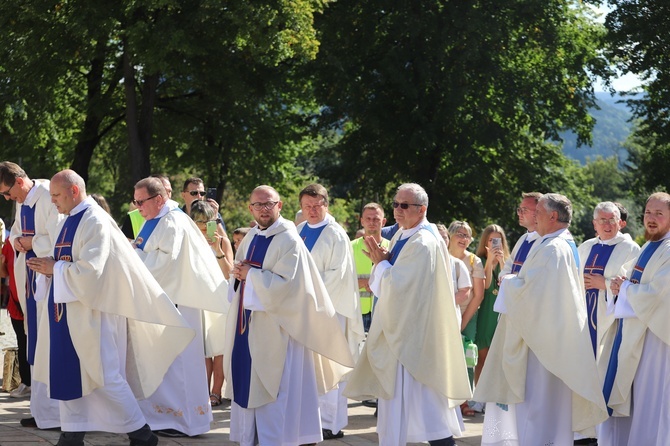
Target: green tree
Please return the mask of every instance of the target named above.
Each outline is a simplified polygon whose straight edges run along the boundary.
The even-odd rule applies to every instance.
[[[578,202],[585,194],[573,185],[580,170],[564,158],[559,147],[546,139],[557,139],[559,130],[574,129],[582,142],[588,142],[593,121],[586,111],[594,102],[591,82],[595,73],[604,73],[606,63],[597,53],[605,29],[593,22],[587,8],[577,2],[560,0],[492,1],[425,1],[403,2],[371,0],[364,3],[344,0],[331,4],[318,22],[322,44],[320,56],[311,66],[320,103],[325,104],[317,124],[341,132],[342,140],[326,152],[322,152],[319,173],[338,185],[352,197],[381,194],[388,210],[392,186],[404,181],[419,181],[427,190],[431,199],[430,217],[436,221],[464,217],[479,227],[491,221],[516,228],[514,212],[522,190],[561,191]]]

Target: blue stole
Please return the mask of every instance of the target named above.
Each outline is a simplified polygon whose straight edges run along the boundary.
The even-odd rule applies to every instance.
[[[312,228],[307,224],[305,224],[300,233],[300,236],[305,244],[310,253],[313,248],[322,232],[327,225],[327,224],[316,228]]]
[[[50,336],[50,358],[49,362],[50,398],[65,401],[82,398],[82,391],[80,361],[71,339],[67,317],[67,303],[54,303],[54,288],[52,280],[48,299]],[[54,259],[69,262],[73,262],[72,249],[72,243],[82,217],[86,211],[84,210],[74,215],[68,216],[54,246]]]
[[[252,364],[252,359],[250,354],[248,337],[249,333],[248,327],[251,319],[252,311],[244,308],[244,294],[245,280],[241,284],[239,304],[235,334],[234,343],[231,355],[231,368],[234,400],[240,407],[247,408],[249,399]],[[255,234],[249,246],[245,260],[251,267],[261,269],[262,265],[269,246],[274,236],[267,237],[259,234]]]
[[[390,252],[390,258],[388,259],[389,263],[394,264],[398,257],[400,252],[405,245],[406,243],[411,237],[407,237],[407,238],[401,240],[401,239],[397,240]]]
[[[34,296],[36,284],[36,273],[26,266],[26,283],[24,284],[26,292],[26,319],[28,332],[27,333],[27,360],[30,365],[34,365],[37,335],[37,313],[36,302]],[[20,212],[22,235],[24,237],[31,237],[35,235],[35,208],[27,205],[22,205]],[[34,250],[30,250],[25,253],[26,261],[36,257]]]
[[[618,354],[622,340],[623,320],[619,318],[618,325],[606,374],[603,388],[603,392],[606,403],[608,404],[618,367]],[[639,256],[629,280],[632,284],[636,284],[640,283],[646,265],[652,256],[664,240],[649,242],[649,243]],[[608,413],[611,416],[613,412],[611,408],[607,407]]]
[[[604,270],[616,245],[607,245],[600,243],[596,243],[591,250],[584,269],[584,274],[600,275],[604,277]],[[589,328],[594,356],[596,352],[597,334],[597,310],[599,290],[594,288],[586,290],[586,303],[589,320]]]
[[[518,273],[526,259],[529,252],[532,246],[537,239],[530,241],[526,238],[518,250],[512,265],[511,272],[513,274],[518,274]]]
[[[135,244],[139,249],[144,250],[146,242],[149,238],[155,229],[157,225],[160,221],[161,217],[158,217],[153,219],[145,221],[145,222],[136,239],[135,240]]]

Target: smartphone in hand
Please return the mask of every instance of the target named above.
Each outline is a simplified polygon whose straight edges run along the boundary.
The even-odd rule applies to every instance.
[[[206,199],[212,199],[216,201],[217,197],[217,189],[215,188],[208,188],[206,192]]]

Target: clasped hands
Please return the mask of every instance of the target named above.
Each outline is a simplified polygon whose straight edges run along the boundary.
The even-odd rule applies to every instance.
[[[628,280],[626,277],[622,276],[617,276],[611,280],[610,289],[613,295],[617,296],[619,294],[621,285],[624,281]]]
[[[26,263],[29,268],[34,271],[42,274],[48,276],[52,276],[53,272],[54,266],[56,262],[52,257],[36,257],[27,260]]]
[[[378,244],[374,237],[370,236],[364,236],[364,242],[366,246],[367,250],[363,249],[362,251],[375,265],[384,260],[389,260],[391,256],[389,251],[383,247]]]

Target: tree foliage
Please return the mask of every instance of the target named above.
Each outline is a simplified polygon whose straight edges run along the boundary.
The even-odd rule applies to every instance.
[[[382,192],[388,204],[388,187],[404,181],[417,181],[427,189],[431,200],[431,217],[435,220],[465,218],[481,226],[492,220],[515,227],[513,212],[522,190],[561,191],[578,202],[583,195],[569,174],[579,170],[562,156],[560,148],[546,140],[558,138],[558,131],[573,128],[583,143],[588,141],[593,122],[586,110],[594,101],[591,85],[593,73],[603,72],[606,63],[597,53],[604,29],[592,21],[586,8],[570,1],[425,1],[403,2],[373,0],[365,2],[342,0],[330,5],[318,23],[323,48],[318,59],[312,64],[319,102],[325,105],[318,124],[342,132],[342,140],[322,156],[325,161],[320,174],[335,181],[352,196],[365,196],[373,191]]]

